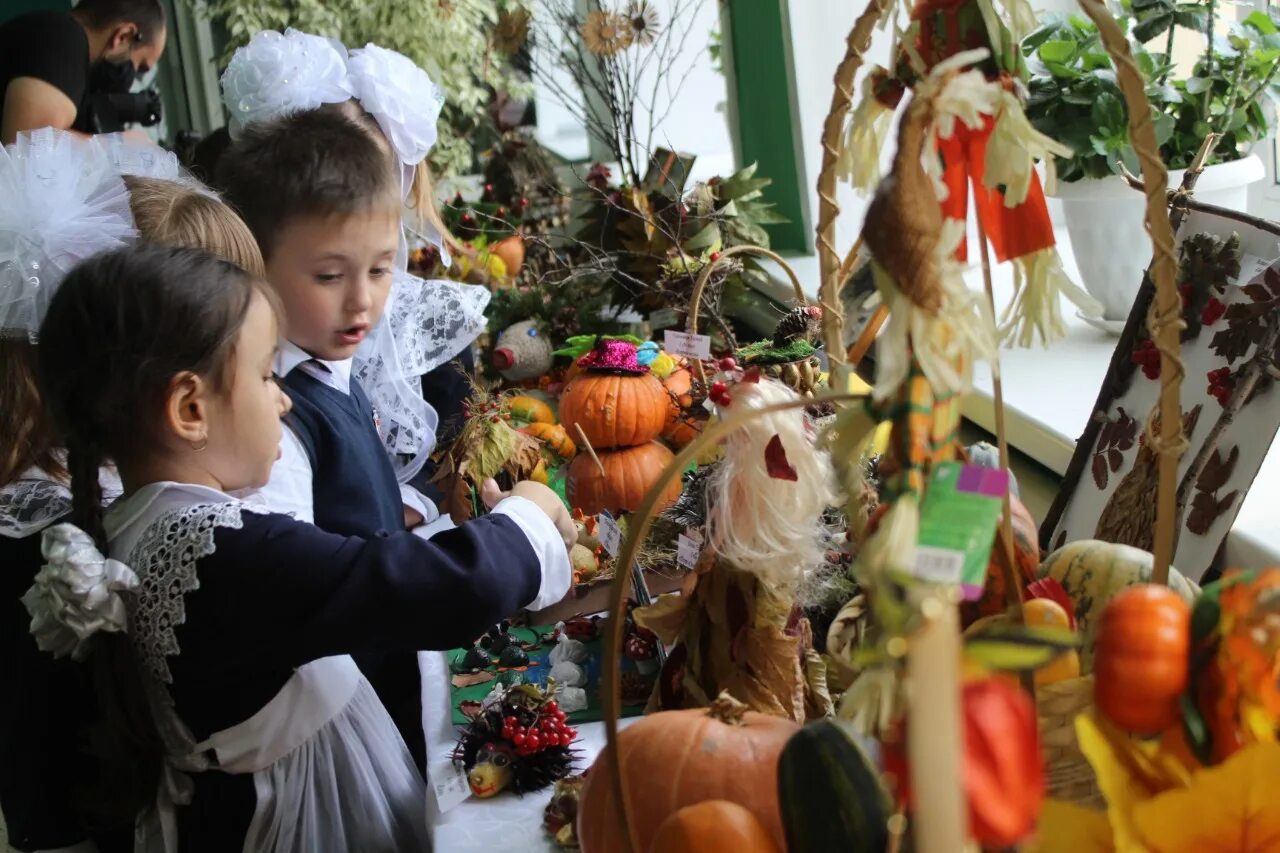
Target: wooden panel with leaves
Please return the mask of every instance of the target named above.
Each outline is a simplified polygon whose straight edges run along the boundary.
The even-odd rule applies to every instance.
[[[1280,392],[1273,387],[1280,353],[1280,260],[1277,256],[1276,233],[1199,210],[1188,217],[1179,232],[1179,281],[1186,325],[1182,338],[1182,358],[1187,372],[1182,385],[1183,428],[1190,444],[1179,464],[1177,503],[1179,521],[1174,566],[1194,580],[1208,570],[1280,426]],[[1152,290],[1148,281],[1141,290],[1059,494],[1041,529],[1042,544],[1051,550],[1068,541],[1095,538],[1150,550],[1153,545],[1157,460],[1144,435],[1144,420],[1158,396],[1160,364],[1145,323]]]

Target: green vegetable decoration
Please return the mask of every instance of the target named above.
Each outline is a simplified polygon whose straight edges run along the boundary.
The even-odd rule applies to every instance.
[[[779,798],[786,837],[788,853],[882,853],[887,847],[891,800],[872,761],[840,723],[821,719],[802,728],[789,739],[779,758]]]

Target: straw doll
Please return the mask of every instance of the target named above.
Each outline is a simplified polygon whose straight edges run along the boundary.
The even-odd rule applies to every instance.
[[[753,710],[801,721],[831,713],[831,702],[825,686],[825,669],[813,647],[808,620],[800,616],[796,603],[804,582],[825,557],[823,511],[837,502],[828,454],[815,447],[803,409],[793,409],[756,419],[732,433],[725,441],[724,459],[716,465],[706,485],[707,542],[691,594],[661,598],[655,605],[635,611],[637,620],[667,643],[673,643],[649,710],[708,706],[723,689]],[[712,387],[720,417],[800,399],[794,391],[753,371],[744,374],[734,371],[720,376]]]
[[[1021,102],[1023,67],[1017,34],[1036,23],[1022,0],[1010,0],[1003,22],[991,0],[919,0],[912,9],[908,28],[901,34],[893,71],[876,67],[864,82],[863,101],[853,113],[842,156],[842,171],[856,189],[869,190],[878,178],[879,155],[889,122],[907,89],[918,87],[932,72],[980,49],[986,55],[973,61],[984,79],[993,84],[968,106],[969,113],[961,123],[943,118],[928,132],[941,160],[933,175],[946,190],[941,197],[941,215],[964,225],[971,186],[978,220],[999,261],[1014,263],[1016,298],[1002,317],[1001,336],[1027,347],[1037,336],[1046,344],[1065,335],[1058,295],[1064,295],[1088,316],[1100,314],[1101,306],[1067,278],[1062,268],[1041,186],[1033,166],[1042,157],[1051,170],[1054,155],[1069,156],[1070,150],[1034,130],[1023,113]],[[967,249],[962,233],[954,249],[956,260],[966,261]]]

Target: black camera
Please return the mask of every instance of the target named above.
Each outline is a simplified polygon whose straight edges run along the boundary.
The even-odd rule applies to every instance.
[[[93,133],[110,133],[124,130],[126,125],[137,124],[148,127],[158,124],[161,119],[161,99],[159,91],[152,88],[139,92],[113,92],[95,93],[90,96],[90,121]]]

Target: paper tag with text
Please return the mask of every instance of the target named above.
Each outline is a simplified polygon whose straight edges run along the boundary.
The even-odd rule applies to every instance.
[[[678,536],[677,545],[677,564],[691,570],[695,568],[700,557],[703,540],[702,534],[698,531],[690,529]]]
[[[471,797],[472,793],[465,771],[462,766],[449,760],[434,764],[430,767],[428,776],[440,813],[446,812]]]
[[[1267,270],[1274,261],[1269,261],[1246,252],[1241,254],[1240,265],[1240,275],[1235,282],[1242,287],[1248,284]]]
[[[663,348],[668,354],[682,356],[687,358],[710,359],[710,337],[705,335],[687,333],[669,329],[664,332],[664,344]]]
[[[949,462],[936,465],[931,475],[928,489],[920,508],[916,556],[908,570],[916,579],[935,584],[959,585],[966,601],[981,598],[992,546],[995,540],[1004,495],[1008,489],[1007,471]]]
[[[601,512],[598,517],[598,525],[597,536],[598,540],[607,553],[612,557],[616,557],[620,551],[622,540],[622,532],[616,520],[607,512]]]
[[[676,325],[678,321],[678,314],[674,309],[668,308],[663,308],[653,312],[649,316],[649,321],[650,325],[653,330],[665,329],[670,328]]]

